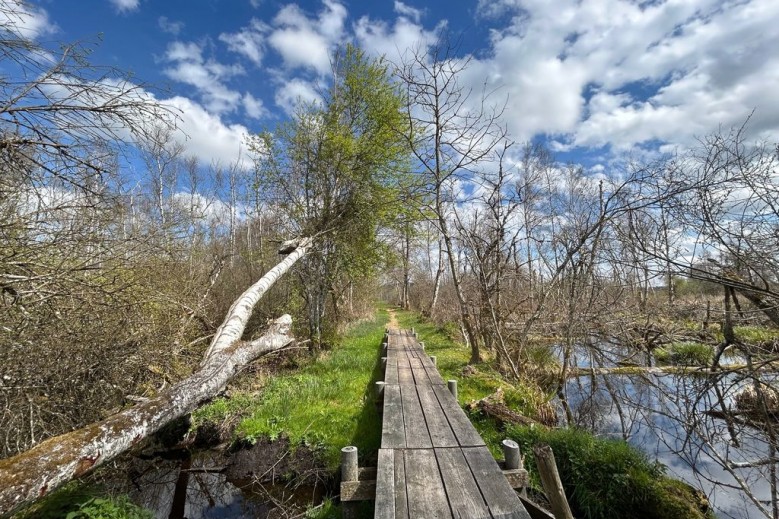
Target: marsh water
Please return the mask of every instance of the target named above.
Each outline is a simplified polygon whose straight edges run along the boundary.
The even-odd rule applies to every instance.
[[[731,408],[735,394],[750,382],[731,374],[714,379],[708,376],[655,374],[615,375],[582,375],[567,381],[565,392],[577,424],[605,437],[623,438],[667,467],[667,473],[690,484],[704,492],[718,517],[746,518],[763,517],[759,507],[770,509],[770,487],[767,467],[747,468],[732,468],[734,464],[769,458],[769,449],[760,432],[752,428],[711,416],[707,411]],[[597,359],[593,357],[591,348],[574,348],[571,364],[584,369],[591,366],[614,367],[619,360],[628,357],[627,352],[618,346],[600,345]]]

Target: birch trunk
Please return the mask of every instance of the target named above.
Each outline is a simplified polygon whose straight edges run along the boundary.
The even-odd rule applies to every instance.
[[[312,244],[309,238],[297,243],[292,253],[247,290],[235,301],[211,343],[199,371],[171,387],[156,397],[87,427],[49,439],[23,453],[0,461],[0,517],[51,492],[63,484],[88,472],[131,448],[169,422],[190,412],[222,391],[230,380],[248,363],[264,353],[280,349],[293,340],[289,334],[292,320],[288,314],[278,318],[262,337],[251,342],[241,341],[245,327],[255,305],[264,294],[297,260],[308,252]]]

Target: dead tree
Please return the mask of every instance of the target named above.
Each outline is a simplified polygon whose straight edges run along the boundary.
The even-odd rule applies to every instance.
[[[264,353],[280,349],[291,342],[291,317],[287,314],[276,320],[263,336],[251,341],[242,341],[241,337],[255,305],[273,284],[299,259],[307,254],[313,243],[307,238],[297,242],[293,252],[250,287],[234,302],[207,351],[200,370],[152,399],[84,428],[51,438],[20,454],[0,461],[0,514],[6,514],[49,493],[68,481],[81,476],[110,460],[134,446],[169,422],[190,412],[222,391],[230,380],[248,363]]]

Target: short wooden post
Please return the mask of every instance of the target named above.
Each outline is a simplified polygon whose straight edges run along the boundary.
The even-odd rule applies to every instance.
[[[411,333],[414,337],[416,334],[415,329],[413,326],[411,329]]]
[[[574,519],[566,498],[556,465],[553,451],[549,445],[543,444],[534,447],[534,451],[536,462],[544,491],[550,503],[552,512],[556,519]]]
[[[354,446],[347,446],[341,449],[341,478],[342,482],[357,481],[359,472],[358,467],[358,449]]]
[[[430,358],[434,366],[437,366],[437,356],[430,356]]]
[[[425,343],[423,342],[419,342],[420,346],[423,351],[425,350]]]
[[[382,356],[386,356],[387,354],[388,348],[388,344],[387,342],[383,342],[382,345]]]
[[[382,358],[381,356],[381,361],[382,369],[386,369],[387,359],[386,355],[385,357],[384,355]]]
[[[522,468],[522,464],[520,456],[520,450],[518,445],[515,441],[508,439],[502,440],[502,447],[505,463],[504,469],[509,470],[513,470]]]
[[[449,379],[447,383],[448,388],[451,394],[454,396],[455,400],[457,400],[458,396],[457,380],[453,379]]]
[[[354,446],[347,446],[341,449],[341,478],[342,484],[345,482],[355,482],[359,480],[358,455],[358,449]],[[346,519],[351,519],[355,517],[357,510],[354,502],[344,502],[342,505],[342,516]]]
[[[383,381],[377,381],[375,384],[375,389],[377,401],[381,401],[383,397],[384,388],[385,386],[385,382]]]

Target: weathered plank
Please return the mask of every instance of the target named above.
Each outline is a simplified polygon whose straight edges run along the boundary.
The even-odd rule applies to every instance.
[[[435,393],[459,444],[464,447],[469,446],[483,446],[485,444],[453,396],[445,386],[441,385],[431,385]]]
[[[450,507],[456,517],[475,519],[491,519],[491,515],[488,507],[483,498],[480,490],[468,464],[460,448],[446,448],[444,449],[435,449],[435,453]]]
[[[402,385],[414,385],[414,380],[413,375],[408,359],[404,356],[398,358],[397,366],[398,368],[398,383]]]
[[[414,378],[415,384],[420,385],[430,385],[430,379],[428,376],[427,372],[419,358],[410,358],[409,362],[412,372]]]
[[[432,444],[424,414],[419,399],[416,386],[410,386],[400,386],[406,437],[406,448],[431,448]]]
[[[433,447],[457,447],[459,444],[454,434],[435,394],[431,386],[417,386],[417,391],[422,409],[424,414]]]
[[[381,448],[403,448],[406,446],[405,437],[405,430],[403,412],[403,408],[401,398],[400,386],[394,385],[386,385],[384,389],[384,407],[382,429],[382,437]]]
[[[393,356],[387,358],[384,376],[384,382],[387,384],[398,384],[398,375],[397,356],[393,355]]]
[[[407,499],[405,468],[404,451],[399,449],[393,451],[394,456],[395,482],[394,492],[395,514],[395,519],[408,519],[409,515]]]
[[[433,449],[404,450],[406,485],[409,514],[410,519],[445,519],[452,518],[443,484]]]
[[[463,453],[494,518],[509,519],[530,519],[516,493],[511,487],[499,468],[496,462],[486,447],[462,448]]]
[[[378,519],[395,519],[396,515],[395,502],[395,451],[388,449],[380,449],[378,455],[376,483],[375,506],[374,518]]]

